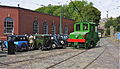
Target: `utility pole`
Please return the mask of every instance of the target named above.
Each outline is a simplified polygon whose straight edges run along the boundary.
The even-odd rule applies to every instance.
[[[62,9],[61,7],[60,14],[60,34],[62,34]]]
[[[107,20],[108,18],[108,10],[107,12]]]
[[[59,34],[62,34],[62,6],[61,4],[60,15],[60,23],[59,30]]]

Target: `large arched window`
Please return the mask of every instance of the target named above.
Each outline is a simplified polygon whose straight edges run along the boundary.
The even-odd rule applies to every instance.
[[[35,20],[33,23],[33,32],[34,34],[39,33],[39,26],[38,21]]]
[[[64,34],[68,34],[68,26],[65,26],[64,30]]]
[[[54,24],[52,24],[52,34],[56,34],[56,25]]]
[[[9,34],[14,33],[14,28],[13,23],[13,19],[9,17],[7,17],[6,19],[5,17],[4,24],[4,33],[11,33]]]
[[[48,34],[48,25],[46,21],[43,23],[43,34]]]

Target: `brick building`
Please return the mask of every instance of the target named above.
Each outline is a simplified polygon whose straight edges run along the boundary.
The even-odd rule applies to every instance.
[[[41,13],[27,9],[22,8],[18,7],[2,6],[0,6],[0,39],[6,39],[6,35],[14,34],[17,35],[32,34],[38,33],[39,34],[59,34],[59,33],[60,17],[47,14],[43,13]],[[73,31],[73,28],[74,20],[63,18],[62,19],[62,33],[64,34],[68,34]]]

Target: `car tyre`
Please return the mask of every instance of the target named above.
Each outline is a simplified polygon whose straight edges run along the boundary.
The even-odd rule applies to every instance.
[[[21,45],[27,49],[24,50],[28,51],[29,49],[26,43],[24,43]],[[23,50],[22,49],[22,51],[23,51]]]

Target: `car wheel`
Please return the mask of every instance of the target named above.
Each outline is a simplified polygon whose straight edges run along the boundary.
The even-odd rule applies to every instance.
[[[33,45],[33,49],[35,50],[39,50],[40,49],[40,45],[38,44],[37,46],[36,41]]]
[[[29,48],[28,47],[26,44],[27,43],[23,43],[21,47],[21,48],[23,51],[22,47],[25,48],[25,49],[27,52]]]
[[[3,43],[1,46],[1,50],[3,51],[5,47],[5,45]]]
[[[61,47],[64,49],[67,47],[64,45]]]
[[[38,44],[38,48],[43,51],[44,49],[42,45],[40,44]]]
[[[17,45],[15,45],[15,51],[18,52],[19,50],[17,47]]]
[[[9,48],[3,43],[1,47],[1,50],[3,51]]]

